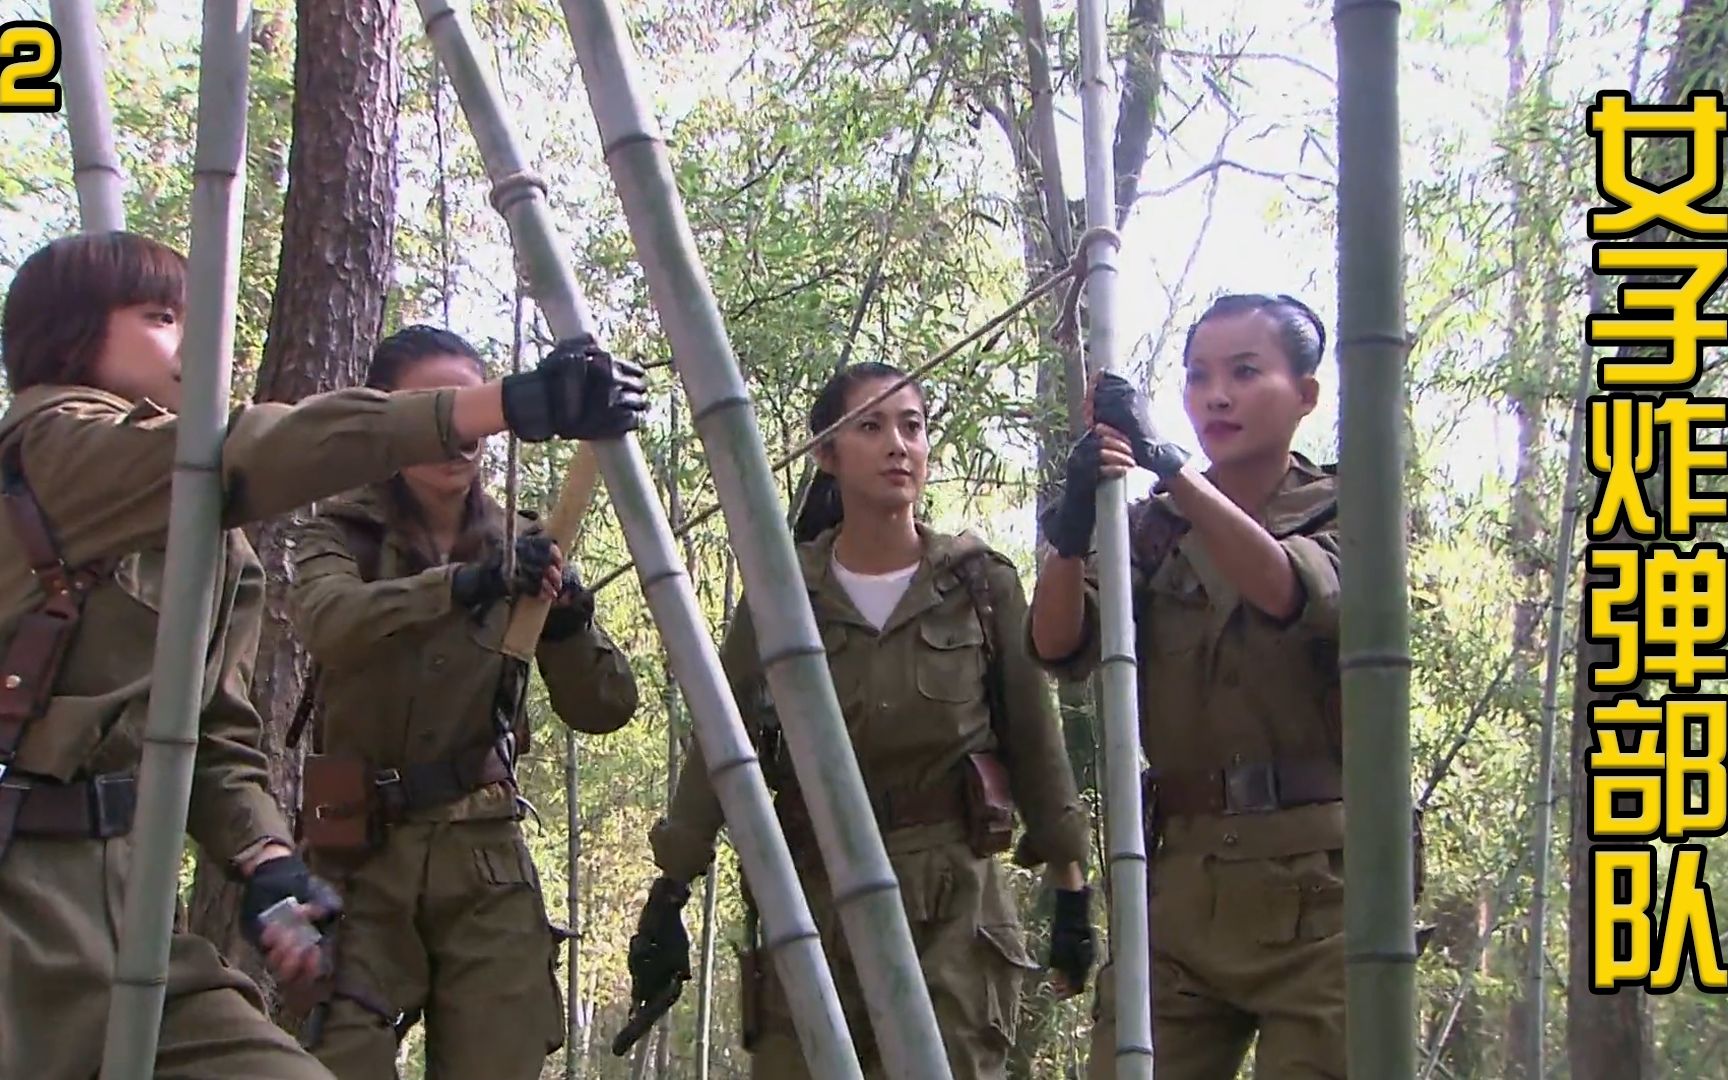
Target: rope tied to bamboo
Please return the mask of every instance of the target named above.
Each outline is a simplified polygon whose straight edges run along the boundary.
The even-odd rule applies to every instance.
[[[1065,323],[1073,323],[1080,290],[1097,266],[1090,263],[1088,256],[1092,243],[1105,242],[1120,251],[1121,237],[1114,228],[1101,226],[1090,229],[1079,238],[1073,256],[1066,265],[1026,292],[1016,301],[958,341],[908,372],[772,463],[771,470],[781,470],[830,438],[838,431],[909,384],[927,374],[971,345],[990,335],[1015,316],[1065,282],[1070,284],[1063,301],[1063,312],[1052,334],[1060,334]],[[672,534],[676,539],[710,519],[722,509],[717,503],[683,522]],[[595,594],[633,568],[634,561],[622,564],[595,580],[590,590]]]
[[[1060,316],[1051,331],[1053,339],[1064,344],[1073,344],[1076,339],[1078,324],[1078,308],[1080,296],[1091,274],[1104,264],[1090,262],[1091,244],[1102,242],[1109,244],[1113,250],[1120,251],[1122,245],[1120,234],[1113,228],[1106,226],[1096,226],[1087,230],[1076,243],[1074,254],[1065,273],[1071,283],[1063,299]]]

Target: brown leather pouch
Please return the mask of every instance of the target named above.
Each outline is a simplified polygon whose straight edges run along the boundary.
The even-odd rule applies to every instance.
[[[1008,850],[1012,842],[1014,815],[1014,805],[1006,769],[999,758],[992,753],[980,752],[968,755],[964,765],[966,815],[969,844],[976,856],[986,857]]]
[[[310,851],[328,854],[361,854],[375,849],[379,838],[372,771],[364,758],[346,755],[307,755],[303,765],[301,810],[299,817],[300,839]]]
[[[21,619],[5,655],[4,666],[10,677],[0,687],[0,704],[10,716],[35,716],[44,713],[52,699],[54,678],[72,639],[78,621],[38,611],[25,614]]]

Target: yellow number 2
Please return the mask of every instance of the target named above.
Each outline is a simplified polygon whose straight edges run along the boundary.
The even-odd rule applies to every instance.
[[[50,24],[38,21],[14,21],[0,25],[0,112],[58,112],[61,107],[61,88],[51,81],[59,70],[61,61],[60,36]]]

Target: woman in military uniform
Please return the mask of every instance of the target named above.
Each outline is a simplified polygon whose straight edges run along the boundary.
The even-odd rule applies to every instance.
[[[1098,478],[1146,467],[1160,478],[1155,494],[1129,509],[1142,744],[1150,766],[1146,793],[1155,830],[1148,839],[1155,1071],[1164,1080],[1231,1080],[1257,1035],[1256,1070],[1260,1077],[1344,1077],[1343,821],[1337,663],[1339,568],[1334,475],[1290,450],[1298,425],[1316,404],[1324,333],[1314,312],[1289,296],[1227,296],[1216,301],[1187,334],[1183,404],[1211,466],[1202,474],[1152,428],[1141,395],[1120,377],[1103,376],[1089,398],[1094,425],[1069,457],[1066,488],[1045,518],[1051,550],[1044,558],[1030,611],[1028,643],[1035,658],[1062,677],[1084,679],[1099,662],[1099,607],[1089,550]],[[1111,1077],[1115,1051],[1114,992],[1108,963],[1099,977],[1090,1076]]]
[[[529,736],[516,702],[527,668],[499,652],[513,597],[538,594],[553,600],[536,652],[554,712],[574,729],[598,735],[620,729],[636,711],[637,691],[628,663],[593,620],[594,602],[552,541],[524,515],[507,574],[503,510],[482,490],[476,442],[451,461],[406,467],[387,480],[326,503],[296,539],[291,605],[293,624],[322,672],[318,685],[319,767],[343,768],[370,797],[369,819],[351,822],[344,849],[332,850],[308,833],[315,871],[338,882],[347,914],[337,934],[334,991],[306,1042],[341,1080],[393,1078],[398,1038],[418,1015],[426,1018],[428,1069],[442,1077],[537,1078],[546,1054],[562,1045],[566,1022],[555,977],[556,949],[532,859],[522,836],[513,760]],[[446,330],[413,325],[382,341],[374,355],[366,384],[384,392],[482,384],[483,364],[467,341]],[[301,828],[349,799],[308,783]]]
[[[185,264],[181,254],[139,235],[115,232],[64,237],[33,253],[18,269],[5,300],[0,343],[12,398],[0,428],[7,520],[0,528],[0,642],[7,671],[0,713],[0,1077],[88,1077],[97,1072],[115,957],[161,596],[178,405]],[[315,396],[296,406],[268,403],[235,410],[222,444],[224,546],[217,571],[187,829],[206,856],[245,882],[241,925],[285,987],[303,984],[318,972],[319,952],[259,923],[259,914],[280,900],[296,900],[305,916],[322,923],[340,908],[329,887],[308,873],[268,787],[259,716],[247,698],[265,600],[262,567],[238,527],[411,466],[454,458],[462,445],[508,427],[527,439],[604,437],[635,424],[643,406],[641,370],[566,348],[523,376],[464,388],[387,393],[364,387]],[[158,1074],[185,1077],[326,1077],[329,1073],[264,1016],[256,989],[199,936],[178,932],[172,938],[157,1063]]]
[[[1008,847],[1006,814],[998,832],[987,828],[988,808],[967,797],[967,770],[1006,768],[1006,785],[1028,828],[1016,857],[1023,866],[1047,865],[1056,900],[1050,960],[1063,990],[1078,993],[1093,961],[1088,896],[1083,877],[1089,831],[1045,685],[1025,658],[1019,630],[1026,604],[1013,564],[972,535],[942,535],[914,518],[928,474],[923,392],[910,383],[848,424],[816,449],[819,473],[794,532],[805,581],[853,746],[873,805],[889,808],[879,821],[955,1078],[1001,1077],[1015,1034],[1020,984],[1031,963],[996,853]],[[764,767],[867,1076],[881,1076],[883,1066],[808,818],[787,756],[779,746],[747,606],[727,634],[721,655],[742,714],[763,752]],[[634,999],[646,1002],[688,965],[688,943],[679,915],[692,881],[710,866],[722,816],[698,748],[681,771],[673,805],[650,837],[660,870],[630,949]],[[764,964],[759,1033],[749,1039],[755,1077],[808,1077],[786,1001],[770,965]],[[834,376],[809,415],[812,432],[821,432],[901,376],[886,364],[857,364]],[[973,589],[988,588],[994,613],[987,626]],[[987,664],[986,642],[995,642],[995,662]]]

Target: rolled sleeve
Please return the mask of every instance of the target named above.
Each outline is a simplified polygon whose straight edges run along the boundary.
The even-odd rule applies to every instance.
[[[1032,636],[1031,611],[1027,608],[1021,622],[1020,640],[1025,655],[1032,663],[1058,681],[1079,682],[1090,678],[1101,664],[1101,617],[1095,565],[1088,559],[1082,590],[1082,621],[1081,642],[1069,656],[1057,658],[1046,658],[1040,655]]]
[[[1288,632],[1335,638],[1339,632],[1340,584],[1340,557],[1336,533],[1329,532],[1308,536],[1292,536],[1279,541],[1289,558],[1303,595],[1298,611],[1279,625]]]

